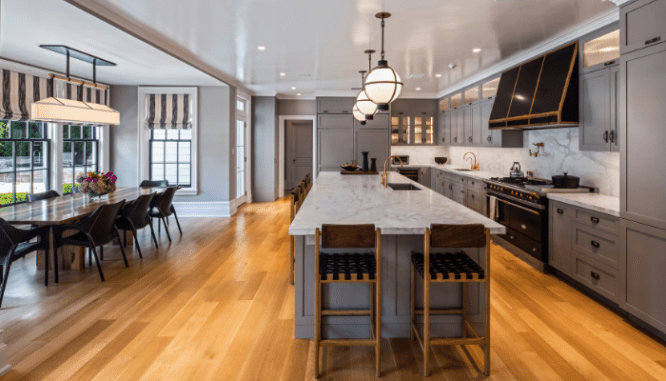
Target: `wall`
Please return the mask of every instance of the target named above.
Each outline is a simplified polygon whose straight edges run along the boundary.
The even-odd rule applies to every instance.
[[[275,201],[277,198],[278,170],[277,166],[278,150],[279,102],[276,97],[271,97],[261,96],[252,98],[252,154],[253,158],[252,163],[252,190],[254,202],[264,202]]]
[[[434,157],[448,157],[448,148],[443,146],[396,146],[391,148],[391,155],[405,155],[409,156],[409,165],[428,165],[435,164]]]
[[[279,101],[279,115],[317,115],[317,107],[316,100],[302,100],[284,99]]]
[[[137,139],[138,103],[138,86],[113,86],[109,106],[120,112],[120,124],[115,126],[110,126],[110,170],[114,172],[118,175],[117,187],[134,187],[138,186],[137,180],[138,176],[138,153],[136,149]]]

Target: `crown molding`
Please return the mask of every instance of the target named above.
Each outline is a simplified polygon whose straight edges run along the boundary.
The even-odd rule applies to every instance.
[[[633,0],[608,0],[615,4],[619,7]]]
[[[299,96],[291,94],[281,94],[277,93],[276,97],[281,100],[312,100],[317,99],[315,95],[311,93]]]
[[[590,33],[600,29],[618,21],[620,16],[619,9],[616,8],[583,25],[573,28],[531,48],[516,54],[480,72],[475,75],[444,89],[438,92],[436,97],[440,98],[464,89],[486,79],[496,76],[506,70],[528,61],[533,58],[543,55],[559,47],[576,40]]]
[[[274,91],[256,91],[251,94],[253,96],[261,96],[276,97],[277,95],[278,94]]]
[[[202,72],[228,85],[242,90],[251,95],[255,93],[235,78],[224,73],[209,65],[199,58],[195,56],[190,52],[171,41],[156,33],[146,28],[131,22],[121,15],[93,0],[64,0],[68,3],[120,30],[161,51]]]

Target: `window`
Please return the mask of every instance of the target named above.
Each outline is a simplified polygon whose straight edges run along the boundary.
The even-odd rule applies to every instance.
[[[192,187],[192,130],[175,130],[155,129],[151,131],[150,142],[150,180],[167,180],[170,185],[179,185],[185,188]]]
[[[68,125],[63,125],[63,186],[62,193],[65,194],[71,193],[75,186],[77,178],[90,172],[98,172],[98,145],[99,141],[97,127],[90,126]]]
[[[28,193],[43,192],[50,189],[50,183],[49,174],[50,170],[49,153],[50,142],[47,138],[45,124],[34,122],[20,122],[1,120],[0,125],[0,205],[5,205],[24,202]]]

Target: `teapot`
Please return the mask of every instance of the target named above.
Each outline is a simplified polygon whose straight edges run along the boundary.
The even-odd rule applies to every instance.
[[[521,171],[521,166],[519,162],[514,162],[514,163],[511,169],[510,176],[512,178],[517,178],[524,177],[524,174],[522,170]]]

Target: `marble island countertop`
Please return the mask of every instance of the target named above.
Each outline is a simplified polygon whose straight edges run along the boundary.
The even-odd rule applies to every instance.
[[[389,183],[410,183],[422,189],[417,191],[398,191],[381,186],[381,175],[342,175],[338,172],[321,172],[288,230],[290,235],[313,235],[316,228],[320,228],[322,224],[372,224],[381,229],[383,234],[406,235],[416,235],[423,234],[425,228],[434,223],[449,224],[465,224],[480,223],[489,228],[492,234],[505,234],[504,226],[485,217],[450,199],[414,182],[395,172],[389,172]]]
[[[613,216],[620,217],[620,201],[619,197],[605,195],[601,195],[596,193],[556,193],[558,194],[549,193],[548,198],[552,200],[595,211],[608,214]]]
[[[404,165],[403,169],[404,168],[428,168],[441,170],[450,173],[464,176],[481,180],[488,179],[492,177],[504,177],[508,176],[507,174],[503,175],[488,172],[484,171],[466,170],[461,171],[458,169],[470,169],[467,167],[462,167],[450,164],[430,164],[428,165]],[[391,168],[392,170],[397,171],[400,167],[399,163],[398,165],[392,165]]]

